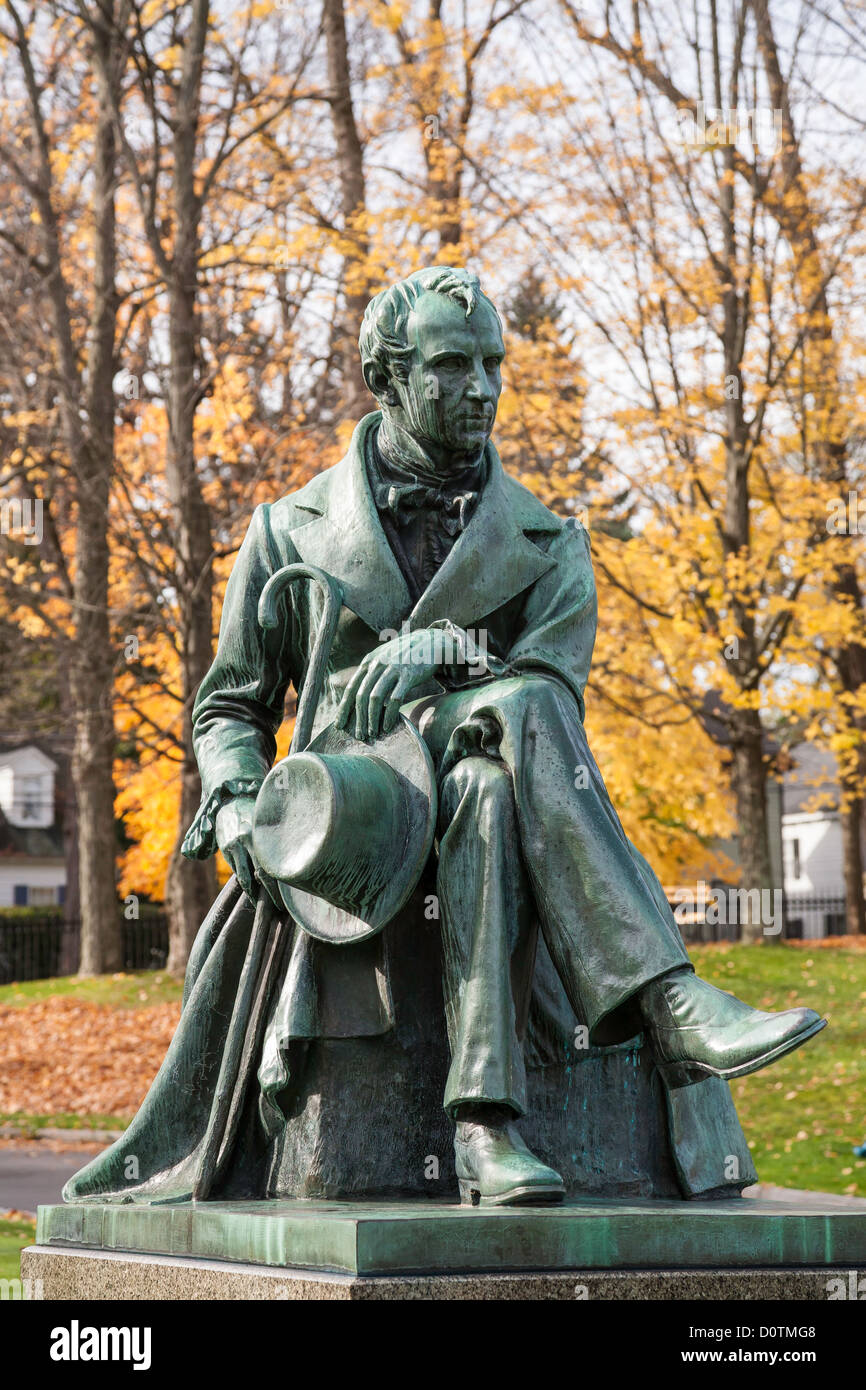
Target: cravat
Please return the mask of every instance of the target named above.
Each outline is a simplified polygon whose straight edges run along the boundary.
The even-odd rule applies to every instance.
[[[420,596],[447,557],[456,540],[468,523],[479,499],[486,475],[486,460],[461,471],[456,477],[420,478],[402,463],[382,454],[376,438],[371,431],[366,452],[367,474],[374,502],[414,601]]]
[[[442,488],[428,487],[421,483],[393,483],[378,479],[373,484],[374,499],[378,510],[390,512],[398,528],[406,525],[417,511],[433,510],[439,513],[442,528],[451,538],[463,531],[474,509],[479,494],[477,488],[454,493]]]

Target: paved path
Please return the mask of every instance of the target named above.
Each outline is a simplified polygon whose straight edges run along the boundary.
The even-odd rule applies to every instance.
[[[78,1148],[61,1152],[47,1151],[38,1142],[28,1146],[0,1148],[0,1210],[11,1209],[34,1213],[38,1205],[60,1202],[62,1188],[67,1179],[80,1169],[99,1148]]]
[[[760,1184],[744,1190],[743,1194],[745,1198],[759,1198],[787,1202],[812,1202],[820,1195],[824,1204],[835,1207],[857,1210],[866,1209],[866,1199],[848,1194],[818,1194],[806,1190],[792,1189],[766,1184]]]

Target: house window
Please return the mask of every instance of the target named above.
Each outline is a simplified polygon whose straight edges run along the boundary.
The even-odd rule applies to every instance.
[[[27,889],[27,905],[32,906],[44,906],[55,905],[57,901],[57,889],[53,886],[34,886]]]
[[[20,816],[22,820],[38,821],[41,815],[42,778],[37,775],[21,775],[18,779],[20,790]]]
[[[797,838],[790,841],[791,847],[792,877],[796,879],[801,877],[800,843]]]

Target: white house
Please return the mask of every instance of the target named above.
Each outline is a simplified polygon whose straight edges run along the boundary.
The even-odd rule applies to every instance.
[[[842,829],[839,809],[840,795],[837,766],[832,753],[809,744],[801,744],[792,749],[794,767],[784,775],[782,826],[784,876],[789,934],[811,939],[845,932],[845,892]]]
[[[55,782],[58,764],[34,744],[0,750],[0,907],[25,906],[49,906],[63,903],[66,883],[66,864],[61,830],[57,822],[55,806]]]

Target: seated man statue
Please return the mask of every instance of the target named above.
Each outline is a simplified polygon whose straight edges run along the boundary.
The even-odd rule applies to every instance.
[[[257,794],[271,767],[289,682],[301,690],[308,671],[318,612],[312,588],[297,587],[280,629],[264,633],[256,620],[258,598],[279,568],[301,562],[319,567],[339,583],[343,601],[314,727],[338,726],[365,742],[388,734],[403,713],[413,722],[430,751],[438,787],[437,886],[443,936],[444,996],[451,1055],[444,1105],[456,1122],[456,1162],[462,1200],[489,1203],[558,1200],[563,1179],[529,1150],[513,1124],[527,1107],[523,1031],[537,924],[568,998],[594,1044],[615,1044],[645,1030],[666,1084],[744,1076],[788,1054],[825,1025],[809,1008],[762,1013],[696,977],[655,873],[625,836],[590,751],[584,728],[584,696],[598,613],[587,532],[576,519],[559,519],[505,472],[490,440],[499,401],[504,347],[501,320],[474,273],[440,266],[416,272],[373,298],[359,335],[364,378],[380,409],[359,422],[346,458],[295,493],[257,510],[228,584],[217,657],[198,694],[193,721],[204,796],[184,852],[202,858],[220,847],[247,894],[259,892],[253,825]]]
[[[620,825],[586,741],[583,703],[598,619],[588,534],[576,519],[561,520],[505,473],[491,442],[504,350],[500,319],[472,273],[438,266],[419,271],[373,298],[359,335],[364,377],[380,408],[359,422],[346,457],[296,493],[257,508],[228,582],[216,657],[198,692],[193,717],[203,801],[183,845],[189,858],[206,858],[220,846],[234,872],[198,932],[187,970],[182,1017],[156,1081],[126,1133],[67,1183],[65,1201],[154,1202],[297,1195],[304,1187],[274,1161],[295,1121],[308,1045],[334,1043],[348,1070],[400,1055],[371,1045],[347,1063],[340,1042],[397,1033],[400,1014],[437,1007],[427,975],[407,998],[417,961],[411,900],[436,837],[436,896],[441,927],[442,993],[450,1054],[443,1106],[456,1123],[455,1160],[462,1202],[487,1205],[560,1200],[565,1186],[560,1174],[530,1151],[514,1123],[527,1110],[527,1016],[550,979],[592,1043],[608,1048],[644,1035],[667,1091],[685,1164],[684,1193],[726,1191],[717,1166],[743,1139],[722,1083],[780,1059],[825,1026],[811,1009],[762,1013],[696,978],[659,881]],[[378,1191],[369,1148],[339,1155],[350,1192]],[[301,697],[291,754],[275,766],[276,739],[290,683]],[[369,1089],[367,1076],[339,1074],[362,1131],[364,1096],[409,1094]],[[404,995],[395,1011],[387,962],[399,950]],[[360,938],[327,934],[354,909]],[[346,883],[364,886],[363,911],[341,902]],[[313,881],[291,870],[312,846]],[[409,1190],[408,1174],[393,1167],[387,1189]],[[390,945],[379,930],[394,918]]]

